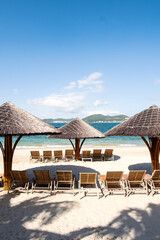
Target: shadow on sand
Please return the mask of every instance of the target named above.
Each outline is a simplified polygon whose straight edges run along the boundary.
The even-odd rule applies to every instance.
[[[60,170],[68,170],[72,171],[72,172],[76,179],[76,181],[78,181],[79,175],[80,172],[95,173],[100,174],[99,172],[94,169],[93,169],[89,167],[81,166],[71,165],[67,164],[69,165],[63,165],[63,163],[59,165],[54,165],[38,166],[30,169],[26,169],[27,171],[27,173],[30,179],[32,179],[34,177],[33,172],[33,170],[49,170],[50,174],[52,179],[54,179],[56,175],[55,176],[55,171]]]
[[[70,232],[66,235],[58,233],[58,229],[54,230],[54,224],[51,232],[47,230],[47,224],[50,224],[54,221],[60,216],[64,214],[74,207],[77,207],[78,202],[74,201],[64,201],[54,202],[54,197],[46,195],[46,197],[34,197],[34,194],[30,198],[27,194],[26,200],[17,204],[15,198],[19,197],[19,193],[13,193],[9,194],[5,194],[0,197],[0,205],[4,207],[0,211],[1,212],[0,225],[0,239],[17,240],[29,240],[33,239],[48,240],[64,240],[97,239],[132,239],[136,240],[151,239],[160,239],[159,227],[160,205],[150,204],[144,210],[140,210],[137,208],[129,208],[120,212],[118,216],[112,221],[108,225],[98,226],[98,224],[96,228],[91,227],[87,227],[79,229],[77,225],[77,230]],[[106,216],[104,216],[104,224],[105,222]],[[35,223],[35,219],[39,219],[36,220],[37,224]],[[50,198],[48,202],[48,198]],[[52,197],[52,201],[50,200]]]
[[[151,163],[142,163],[138,164],[135,164],[129,165],[128,169],[131,170],[146,170],[146,173],[152,175],[152,167]]]

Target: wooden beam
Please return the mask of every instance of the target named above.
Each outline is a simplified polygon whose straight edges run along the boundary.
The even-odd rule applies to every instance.
[[[159,137],[149,137],[149,144],[147,141],[144,137],[141,137],[147,146],[149,150],[151,158],[152,168],[152,173],[155,170],[159,169],[159,149],[160,145],[159,141]]]
[[[75,160],[79,160],[80,156],[80,139],[75,139]]]
[[[71,139],[68,140],[71,142],[71,143],[74,150],[74,152],[75,150],[76,152],[75,147]]]
[[[80,148],[80,152],[82,147],[82,146],[85,140],[85,138],[84,138],[81,143]]]
[[[12,168],[12,154],[13,156],[12,149],[12,136],[5,136],[4,149],[4,154],[5,152],[4,157],[4,185],[3,189],[8,191],[9,185],[11,178],[10,172]]]

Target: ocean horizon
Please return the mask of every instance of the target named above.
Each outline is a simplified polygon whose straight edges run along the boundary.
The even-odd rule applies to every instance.
[[[139,137],[127,136],[121,136],[123,137],[117,136],[111,136],[111,137],[92,139],[86,139],[83,145],[83,147],[93,147],[91,146],[98,147],[100,146],[105,147],[121,147],[130,146],[134,147],[139,146],[145,145],[144,144],[143,140]],[[17,148],[42,148],[46,147],[47,148],[51,148],[55,146],[64,147],[66,146],[71,147],[70,141],[67,139],[63,139],[49,138],[48,139],[46,135],[38,135],[34,136],[23,136],[19,142],[17,146]],[[92,126],[98,130],[103,133],[107,132],[107,131],[120,123],[88,123]],[[55,128],[59,128],[66,124],[66,123],[62,122],[64,123],[50,123],[51,125],[57,127]],[[4,138],[1,137],[0,139],[2,143],[4,142]],[[17,137],[13,137],[13,141],[14,141],[18,138]]]

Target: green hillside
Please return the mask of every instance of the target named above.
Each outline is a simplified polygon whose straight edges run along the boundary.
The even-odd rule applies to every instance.
[[[124,121],[129,118],[128,116],[124,115],[109,116],[108,114],[107,116],[100,114],[93,114],[95,115],[91,115],[85,118],[83,118],[84,121],[89,122],[120,122]]]
[[[107,116],[100,114],[95,114],[84,118],[82,119],[86,122],[122,122],[129,118],[128,116],[124,115],[119,115],[111,116],[107,115]],[[43,119],[44,121],[48,123],[57,122],[69,122],[74,119],[69,119],[59,118],[53,119],[49,118],[51,119]]]

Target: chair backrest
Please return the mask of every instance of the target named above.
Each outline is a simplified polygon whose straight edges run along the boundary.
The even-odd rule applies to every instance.
[[[83,151],[82,152],[82,157],[90,157],[91,155],[91,151],[87,151],[89,150],[85,151],[87,150]]]
[[[73,157],[73,150],[71,149],[66,149],[65,152],[65,156],[68,156]]]
[[[18,184],[24,184],[29,182],[28,175],[27,177],[27,172],[25,171],[20,171],[12,170],[11,172],[11,176],[14,181]]]
[[[143,179],[146,172],[145,170],[132,170],[134,171],[130,171],[128,177],[128,181],[133,182],[137,182],[137,181],[141,182]]]
[[[36,159],[40,158],[40,152],[38,151],[30,151],[32,159]]]
[[[106,174],[105,181],[110,182],[118,182],[122,179],[123,173],[123,171],[110,171],[106,172]]]
[[[62,158],[63,155],[62,150],[55,150],[54,153],[55,158]]]
[[[58,182],[59,182],[68,183],[66,182],[70,183],[73,179],[72,171],[56,171],[56,178]]]
[[[79,180],[81,183],[82,184],[96,184],[97,177],[97,173],[79,173]]]
[[[102,150],[100,149],[93,149],[93,157],[101,157],[101,154]]]
[[[37,184],[49,184],[51,182],[51,178],[50,175],[49,170],[33,170],[33,171],[35,178]]]
[[[52,158],[52,151],[50,151],[46,150],[48,151],[43,151],[43,157],[46,158]]]
[[[105,149],[104,156],[107,157],[112,157],[113,149]]]
[[[160,170],[154,170],[154,171],[152,175],[152,180],[155,181],[160,181]]]

